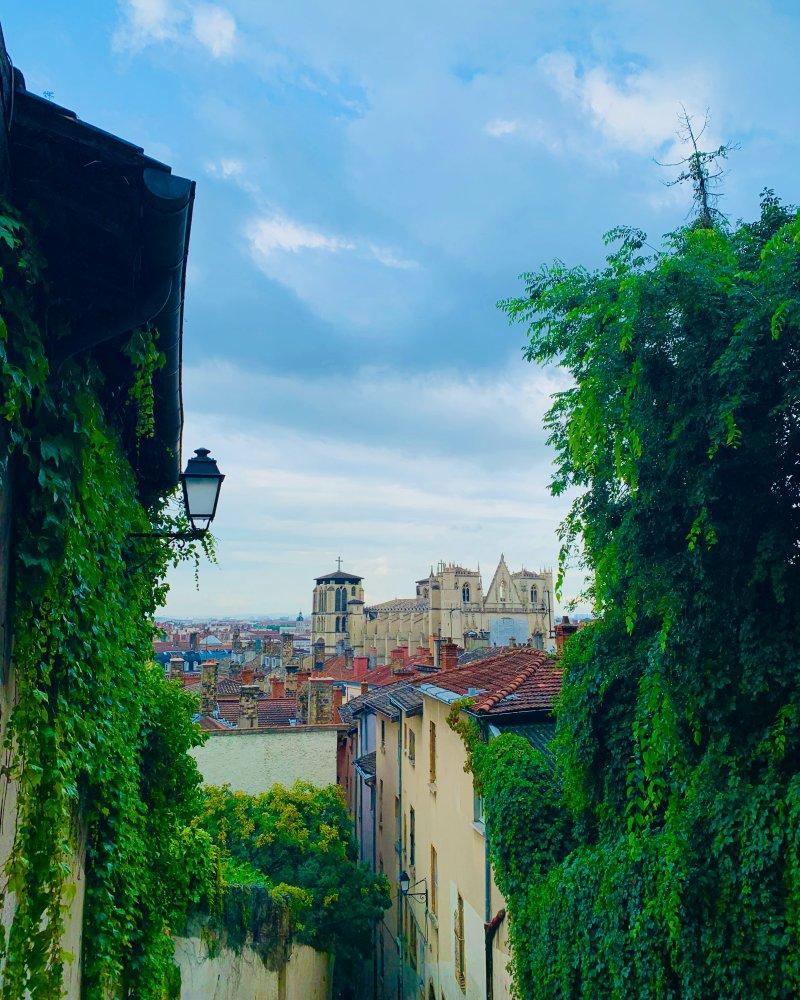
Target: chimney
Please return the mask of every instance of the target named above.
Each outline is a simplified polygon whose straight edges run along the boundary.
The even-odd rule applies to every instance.
[[[239,699],[240,709],[238,721],[238,729],[254,729],[258,727],[258,697],[260,693],[260,689],[257,685],[249,684],[242,684],[240,688],[240,695]]]
[[[367,674],[369,662],[369,658],[366,656],[354,656],[353,663],[354,679],[361,679]]]
[[[439,666],[444,671],[454,669],[458,666],[457,660],[459,651],[459,647],[453,642],[447,641],[442,643],[440,647]]]
[[[217,714],[217,693],[218,671],[218,661],[210,659],[201,662],[201,690],[200,715],[206,717]]]
[[[273,699],[282,698],[285,696],[284,687],[284,681],[276,676],[272,676],[270,679],[271,692],[270,697]]]
[[[249,666],[243,668],[241,672],[241,683],[244,685],[251,686],[254,682],[254,670]]]
[[[363,695],[367,694],[369,690],[369,686],[366,680],[362,680],[360,687],[360,694]]]
[[[347,669],[352,670],[354,663],[354,651],[352,647],[348,645],[344,652],[345,661],[345,665]]]
[[[333,720],[333,680],[329,678],[311,678],[308,683],[308,725],[330,724]]]
[[[184,661],[182,657],[178,656],[172,656],[169,660],[167,668],[167,676],[171,678],[182,676],[184,668]]]
[[[343,702],[343,692],[341,688],[337,687],[333,689],[333,705],[334,709],[338,710],[341,706]]]

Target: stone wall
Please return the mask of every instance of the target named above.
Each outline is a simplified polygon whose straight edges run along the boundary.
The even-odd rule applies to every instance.
[[[251,948],[245,947],[239,954],[225,947],[216,948],[212,957],[204,940],[199,937],[176,938],[175,960],[181,970],[181,1000],[328,1000],[331,996],[331,963],[329,957],[303,945],[292,945],[288,963],[276,970],[269,969]]]
[[[266,791],[277,783],[290,786],[299,779],[308,781],[321,788],[337,782],[337,729],[333,727],[283,727],[269,730],[235,730],[212,733],[205,745],[191,750],[205,783],[219,786],[228,783],[232,789],[256,795]]]

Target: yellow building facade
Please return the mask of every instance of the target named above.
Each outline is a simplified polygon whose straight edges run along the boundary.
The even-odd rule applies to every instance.
[[[445,722],[450,706],[427,694],[408,712],[398,703],[390,714],[377,713],[375,786],[376,806],[375,852],[377,869],[385,872],[393,888],[393,902],[380,927],[376,954],[376,979],[381,1000],[416,998],[427,1000],[507,1000],[511,995],[507,925],[502,918],[488,944],[485,927],[505,909],[505,901],[496,886],[490,868],[480,800],[474,795],[471,775],[464,772],[465,750],[460,739]],[[408,875],[409,889],[405,896],[399,888],[402,873]]]
[[[451,640],[466,649],[472,641],[499,646],[506,645],[512,636],[516,643],[523,644],[530,640],[541,648],[549,648],[552,629],[553,583],[552,570],[531,571],[524,568],[512,573],[502,555],[488,588],[484,590],[481,572],[457,564],[440,562],[428,576],[417,581],[414,596],[371,605],[365,603],[362,577],[342,571],[340,560],[337,570],[317,578],[313,596],[312,645],[327,657],[351,648],[354,655],[374,655],[376,664],[388,663],[391,649],[403,646],[412,654],[420,647],[432,650],[437,639]]]

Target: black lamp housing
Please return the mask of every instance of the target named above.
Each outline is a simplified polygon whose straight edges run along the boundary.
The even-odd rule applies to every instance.
[[[216,461],[211,457],[208,449],[198,448],[188,461],[186,467],[180,476],[186,513],[194,531],[203,534],[207,531],[215,515],[222,483],[225,477],[219,470]]]

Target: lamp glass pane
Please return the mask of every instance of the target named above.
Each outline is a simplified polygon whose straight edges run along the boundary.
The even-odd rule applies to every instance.
[[[186,492],[188,504],[188,514],[191,519],[210,519],[213,513],[220,481],[217,477],[202,477],[186,476]]]

